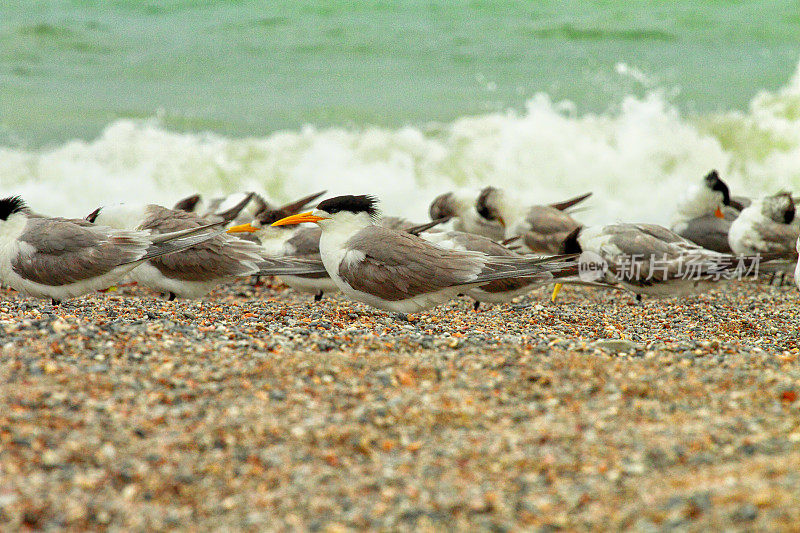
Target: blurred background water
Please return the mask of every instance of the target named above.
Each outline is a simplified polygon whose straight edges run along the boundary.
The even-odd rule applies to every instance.
[[[718,168],[740,192],[754,194],[785,188],[800,189],[800,80],[795,73],[800,55],[800,5],[795,1],[617,1],[463,2],[139,1],[7,1],[0,4],[0,194],[21,193],[40,210],[73,215],[101,204],[133,199],[166,203],[196,190],[209,194],[256,188],[280,200],[318,187],[338,192],[373,192],[384,198],[386,211],[420,217],[431,197],[445,190],[491,183],[516,188],[529,201],[548,201],[593,189],[597,195],[585,220],[667,220],[676,196],[710,168]]]

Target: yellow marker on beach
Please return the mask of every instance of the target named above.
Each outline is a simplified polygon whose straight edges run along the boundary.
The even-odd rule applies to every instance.
[[[556,300],[557,296],[561,290],[563,286],[564,285],[560,283],[556,283],[551,297],[551,301],[554,303]]]

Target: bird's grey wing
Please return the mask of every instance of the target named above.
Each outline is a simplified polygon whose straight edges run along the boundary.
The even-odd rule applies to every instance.
[[[501,244],[497,243],[489,238],[474,234],[452,231],[447,234],[457,243],[469,251],[476,252],[480,252],[488,255],[497,257],[514,256],[519,256],[517,254]]]
[[[160,234],[172,233],[178,231],[197,228],[208,222],[202,217],[190,212],[174,209],[170,209],[154,204],[146,206],[145,213],[145,218],[138,228],[141,230],[148,230],[153,233]]]
[[[619,251],[619,254],[601,254],[609,263],[613,271],[628,281],[636,280],[650,282],[679,278],[688,275],[705,275],[717,269],[723,259],[718,253],[703,248],[683,238],[664,227],[652,224],[618,224],[613,232],[609,241],[609,245]]]
[[[150,243],[143,234],[134,231],[116,230],[101,226],[79,224],[72,221],[61,219],[34,218],[28,219],[25,229],[19,238],[23,246],[20,253],[12,259],[12,269],[20,276],[34,282],[52,286],[64,285],[95,277],[106,273],[118,266],[139,260],[145,253]]]
[[[529,209],[524,220],[536,231],[544,233],[554,233],[566,231],[568,232],[572,231],[580,225],[570,216],[562,211],[549,206],[534,206]]]
[[[257,263],[263,259],[260,253],[260,246],[254,243],[242,240],[223,233],[180,251],[150,259],[149,263],[159,270],[164,276],[185,281],[202,281],[254,274],[259,270]]]
[[[580,226],[571,216],[564,212],[549,206],[533,206],[526,215],[525,220],[531,229],[523,235],[523,241],[527,247],[536,252],[549,253],[556,253],[560,250],[561,244],[571,232]]]
[[[790,224],[781,224],[770,221],[765,223],[758,223],[754,224],[754,228],[759,238],[759,243],[754,247],[764,253],[773,253],[784,254],[788,257],[797,257],[796,248],[796,244],[800,231],[797,226]]]
[[[690,220],[683,224],[676,233],[704,248],[722,253],[732,253],[728,240],[728,233],[732,222],[712,215],[708,215]]]
[[[435,246],[418,237],[376,226],[372,226],[353,236],[346,244],[349,251],[339,266],[338,275],[354,289],[374,295],[389,301],[402,300],[454,286],[473,282],[482,270],[486,260],[479,254],[445,250]]]

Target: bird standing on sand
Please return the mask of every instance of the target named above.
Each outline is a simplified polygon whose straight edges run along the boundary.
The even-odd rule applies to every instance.
[[[568,265],[562,258],[492,257],[482,253],[446,250],[415,235],[382,227],[375,223],[378,216],[375,199],[367,195],[349,196],[331,198],[320,203],[314,211],[290,216],[274,223],[274,227],[315,221],[321,229],[320,250],[322,261],[331,278],[343,293],[354,299],[380,309],[403,313],[418,312],[443,303],[460,293],[495,280],[525,276],[545,281],[552,279],[554,273]]]
[[[130,278],[142,285],[167,295],[169,301],[178,298],[199,298],[221,283],[240,277],[258,273],[261,257],[259,244],[246,241],[221,233],[190,249],[162,257],[151,258],[128,273]],[[135,229],[157,235],[200,227],[205,223],[204,217],[180,210],[169,209],[158,205],[135,205],[124,204],[100,208],[92,213],[87,219],[98,224],[124,229]]]
[[[205,241],[220,233],[212,229],[217,225],[199,225],[193,229],[152,236],[148,232],[114,229],[84,221],[31,215],[21,197],[10,197],[0,200],[0,281],[24,294],[40,298],[50,298],[54,304],[66,299],[109,287],[143,262],[181,251]]]
[[[558,253],[562,243],[566,237],[580,226],[568,213],[554,207],[538,205],[529,206],[512,197],[507,191],[493,187],[486,187],[481,192],[475,204],[475,209],[479,215],[488,221],[496,221],[505,229],[505,238],[520,236],[527,251],[535,253]]]
[[[738,272],[742,275],[751,273],[751,268],[758,258],[751,256],[734,256],[705,249],[665,228],[654,224],[632,224],[624,223],[599,226],[590,226],[575,230],[565,241],[561,250],[565,253],[591,253],[582,257],[582,268],[592,262],[599,280],[612,284],[618,283],[636,294],[638,299],[643,295],[658,297],[670,297],[690,294],[706,287],[713,282],[731,278]],[[554,299],[560,286],[556,285]]]

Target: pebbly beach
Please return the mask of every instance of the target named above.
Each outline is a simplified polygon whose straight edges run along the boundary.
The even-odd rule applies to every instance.
[[[0,290],[0,521],[4,529],[129,530],[430,530],[474,528],[496,530],[678,529],[791,530],[800,522],[800,324],[797,289],[753,281],[720,286],[707,294],[678,299],[636,301],[628,294],[568,286],[554,305],[543,287],[515,305],[491,305],[474,312],[470,301],[460,298],[425,313],[397,317],[333,295],[317,303],[276,283],[254,287],[244,281],[214,291],[201,301],[165,301],[136,286],[51,305]]]

